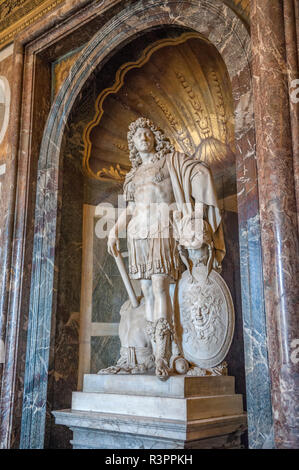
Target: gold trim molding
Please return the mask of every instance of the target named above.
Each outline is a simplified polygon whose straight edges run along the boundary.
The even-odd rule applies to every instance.
[[[65,2],[65,0],[27,0],[23,1],[9,0],[0,0],[0,9],[2,10],[0,14],[0,50],[15,39],[14,38],[17,34],[37,21],[59,5]],[[7,10],[6,14],[5,6]]]

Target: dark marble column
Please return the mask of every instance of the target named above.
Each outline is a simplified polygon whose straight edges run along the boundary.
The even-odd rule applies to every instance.
[[[262,237],[263,262],[269,362],[271,375],[271,388],[275,441],[276,448],[299,448],[298,403],[299,369],[294,352],[295,340],[299,338],[298,303],[298,235],[294,169],[294,159],[297,150],[293,147],[290,107],[290,97],[287,67],[287,56],[290,57],[286,41],[292,19],[286,17],[291,10],[286,8],[288,2],[281,0],[251,0],[251,24],[253,59],[254,99],[257,140],[257,157]]]
[[[297,34],[299,31],[296,31],[296,7],[299,13],[299,4],[298,0],[284,0],[284,12],[286,55],[286,61],[288,77],[288,83],[290,91],[290,111],[293,151],[293,158],[295,178],[295,184],[297,207],[299,209],[299,63],[298,50],[299,44]],[[297,208],[298,221],[299,223],[299,213]]]
[[[298,61],[299,59],[299,3],[295,0],[294,0],[295,16],[296,29],[297,39],[297,47]]]

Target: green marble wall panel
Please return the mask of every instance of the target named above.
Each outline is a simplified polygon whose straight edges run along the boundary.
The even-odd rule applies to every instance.
[[[121,305],[127,300],[128,296],[114,259],[107,251],[107,238],[103,239],[98,239],[94,231],[93,254],[93,281],[92,304],[92,322],[105,322],[114,323],[119,322],[120,318],[119,313]],[[121,250],[125,251],[125,240],[121,240]],[[127,267],[128,262],[128,258],[123,258]]]
[[[117,361],[119,357],[120,345],[120,341],[118,336],[102,336],[98,337],[91,337],[91,367],[90,374],[97,373],[101,369],[109,366]]]

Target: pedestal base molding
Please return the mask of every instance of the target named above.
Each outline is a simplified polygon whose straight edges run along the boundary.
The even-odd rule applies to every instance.
[[[95,448],[118,449],[132,448],[171,449],[198,448],[239,448],[241,444],[241,436],[247,426],[247,419],[242,407],[242,396],[234,393],[234,377],[171,377],[165,382],[161,382],[154,376],[135,376],[132,383],[126,376],[100,376],[86,375],[84,382],[83,392],[73,392],[72,409],[53,412],[57,424],[67,425],[73,432],[72,448]],[[138,389],[138,382],[144,386]],[[119,391],[115,393],[117,386]]]

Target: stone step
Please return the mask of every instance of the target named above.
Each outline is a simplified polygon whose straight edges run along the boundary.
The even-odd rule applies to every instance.
[[[185,421],[241,414],[243,410],[242,395],[229,395],[207,396],[184,398],[130,395],[106,393],[80,392],[73,392],[72,399],[72,409],[75,410],[108,413],[117,413],[122,415],[150,417],[155,418],[181,420]]]
[[[235,390],[235,378],[228,376],[207,376],[201,377],[173,376],[164,381],[159,380],[155,375],[106,375],[86,374],[84,377],[83,392],[112,393],[130,395],[185,398],[195,396],[233,395]]]
[[[247,418],[246,413],[199,420],[193,420],[188,422],[176,420],[170,420],[136,416],[130,417],[123,415],[111,413],[109,414],[74,410],[69,409],[52,412],[56,420],[56,424],[63,424],[74,430],[74,428],[83,430],[87,435],[98,430],[104,433],[117,433],[127,436],[132,435],[133,439],[137,439],[138,435],[174,440],[188,440],[193,441],[236,432],[242,430],[244,431],[247,426]]]

